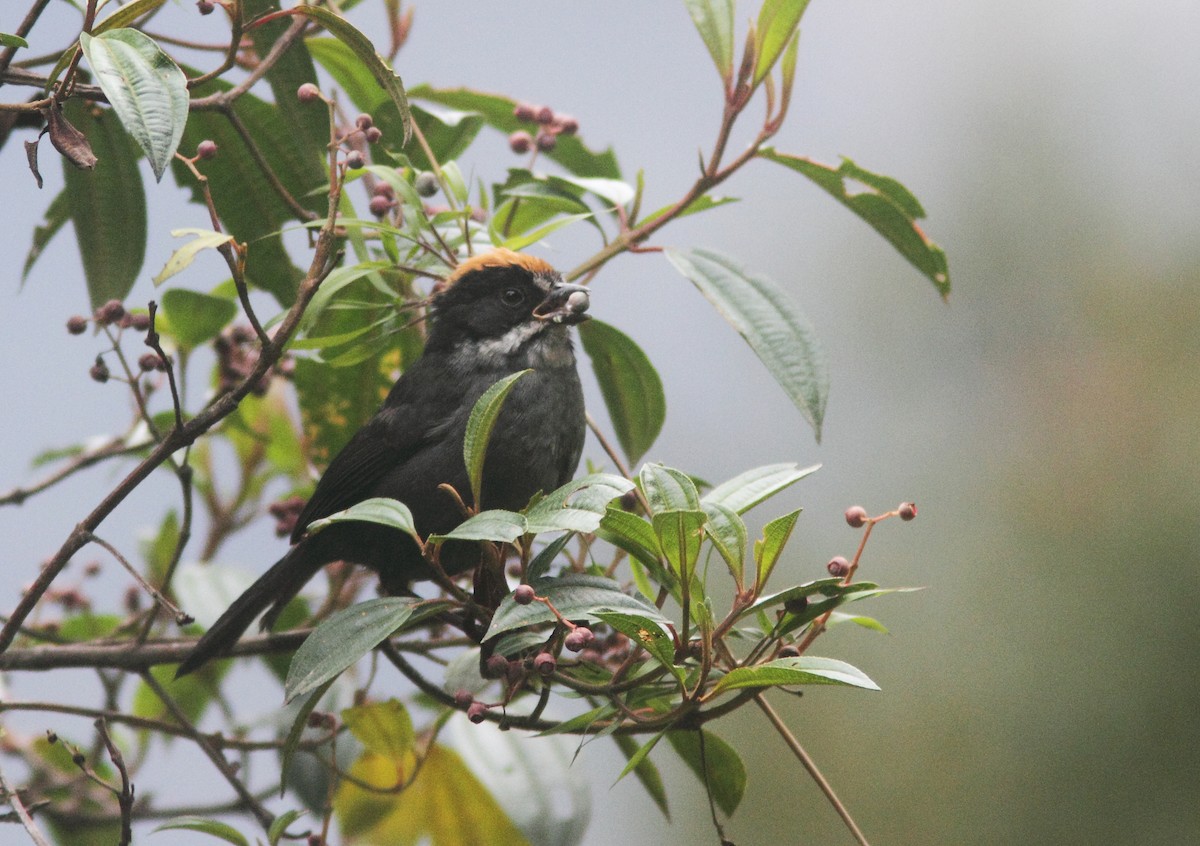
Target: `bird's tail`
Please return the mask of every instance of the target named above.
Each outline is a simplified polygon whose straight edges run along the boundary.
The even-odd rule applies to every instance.
[[[230,606],[205,633],[176,671],[176,679],[192,672],[211,660],[226,654],[262,612],[272,608],[268,619],[272,619],[294,597],[325,563],[319,556],[313,555],[306,542],[295,546],[236,599]]]

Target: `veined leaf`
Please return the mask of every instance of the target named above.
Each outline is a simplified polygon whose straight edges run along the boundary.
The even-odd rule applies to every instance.
[[[711,692],[715,695],[734,689],[758,687],[826,684],[852,686],[872,690],[880,690],[878,686],[860,670],[847,663],[834,659],[804,656],[783,658],[750,667],[739,667],[729,672],[718,681]]]
[[[715,734],[706,730],[668,732],[667,737],[672,746],[709,792],[718,806],[726,816],[732,816],[741,802],[745,789],[747,778],[745,767],[735,748]]]
[[[638,615],[661,626],[668,622],[657,608],[637,597],[626,594],[618,583],[608,578],[577,574],[567,574],[559,577],[547,577],[530,582],[536,593],[547,598],[564,617],[571,620],[585,619],[594,622],[600,621],[597,612],[606,611]],[[527,626],[553,622],[557,619],[544,603],[536,602],[524,606],[516,604],[511,594],[504,598],[494,614],[485,639],[490,639],[509,631]]]
[[[658,436],[665,420],[666,408],[662,382],[646,355],[634,341],[612,326],[593,319],[580,325],[579,330],[583,347],[590,359],[618,441],[631,465],[636,465]]]
[[[491,433],[506,398],[518,379],[528,374],[531,370],[524,370],[512,374],[500,380],[487,389],[474,404],[467,426],[464,439],[463,452],[471,488],[472,501],[477,504],[481,502],[482,478],[487,448]]]
[[[759,467],[744,472],[708,491],[702,498],[703,503],[714,503],[728,508],[739,514],[743,513],[819,469],[819,464],[799,469],[795,463],[781,463]]]
[[[189,102],[186,76],[150,37],[135,29],[118,28],[96,35],[80,34],[80,46],[96,74],[97,81],[126,129],[145,153],[159,181],[179,145],[188,116]]]
[[[868,223],[924,275],[931,280],[943,298],[949,297],[950,285],[947,260],[944,251],[931,241],[916,221],[925,217],[925,211],[912,193],[896,180],[863,169],[845,157],[838,168],[816,162],[806,157],[783,154],[769,147],[760,150],[759,156],[783,165],[804,175]],[[852,193],[848,181],[866,186],[867,190]]]
[[[171,235],[175,237],[195,236],[192,240],[174,251],[160,272],[153,279],[153,283],[157,286],[189,266],[198,254],[205,249],[214,249],[233,240],[232,236],[224,233],[194,228],[172,230]]]
[[[829,380],[824,353],[811,326],[782,290],[766,277],[750,274],[731,258],[710,250],[682,250],[668,249],[665,255],[683,275],[695,284],[716,309],[746,340],[793,402],[813,427],[818,441],[827,400]]]
[[[733,71],[733,50],[734,0],[685,0],[685,4],[696,28],[705,44],[722,79],[727,85],[731,82]]]

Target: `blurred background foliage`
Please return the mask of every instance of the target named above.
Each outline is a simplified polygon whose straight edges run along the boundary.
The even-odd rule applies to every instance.
[[[913,498],[922,510],[915,524],[882,526],[866,552],[864,578],[929,588],[872,605],[891,635],[835,629],[818,648],[861,667],[884,688],[881,694],[817,689],[796,702],[776,701],[875,844],[1151,844],[1200,842],[1200,657],[1200,554],[1200,434],[1200,250],[1197,229],[1200,7],[1186,0],[1154,4],[879,2],[816,0],[805,17],[795,103],[777,146],[833,162],[840,153],[903,181],[929,210],[928,229],[948,253],[955,287],[947,305],[870,230],[815,189],[763,163],[727,188],[744,202],[679,223],[664,241],[722,249],[789,288],[829,349],[833,384],[821,446],[751,353],[658,255],[622,257],[600,277],[593,312],[637,339],[664,375],[668,424],[649,457],[716,479],[771,460],[823,461],[825,469],[788,495],[806,508],[779,578],[811,578],[855,541],[840,512],[855,502],[876,513]],[[694,174],[694,149],[707,143],[719,117],[717,79],[680,3],[478,3],[417,6],[416,28],[396,67],[407,83],[467,84],[553,105],[577,116],[589,144],[614,146],[626,171],[647,169],[647,208],[674,195]],[[34,190],[16,143],[0,152],[8,257],[0,276],[4,308],[0,488],[30,479],[29,456],[45,447],[75,442],[124,416],[123,396],[87,380],[93,351],[60,328],[88,304],[72,249],[44,256],[22,291],[18,261],[54,185]],[[717,727],[743,751],[751,777],[746,801],[728,831],[737,843],[849,842],[835,815],[754,713]],[[630,780],[608,791],[620,763],[588,765],[602,809],[587,844],[691,842],[711,837],[704,801],[690,775],[663,754],[676,819],[670,828]],[[7,606],[81,514],[116,480],[104,472],[1,514]],[[151,249],[133,300],[153,297],[149,278],[174,247],[165,230],[204,221],[174,188],[150,191]],[[114,515],[112,532],[146,530],[159,506],[149,485]],[[265,525],[229,553],[252,569],[275,559],[279,546]],[[550,260],[569,267],[587,248],[552,238]],[[499,134],[493,160],[475,163],[481,171],[513,164]],[[21,842],[22,832],[4,827],[0,842]],[[620,806],[622,827],[602,823]]]

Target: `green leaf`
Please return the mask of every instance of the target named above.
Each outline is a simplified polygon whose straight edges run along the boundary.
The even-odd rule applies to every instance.
[[[16,48],[28,48],[28,42],[23,38],[14,34],[4,33],[0,32],[0,46]]]
[[[415,733],[411,717],[402,703],[394,698],[384,702],[377,702],[344,709],[341,713],[342,720],[353,734],[369,752],[393,758],[400,758],[412,752],[415,744]]]
[[[592,318],[579,326],[580,338],[584,349],[590,359],[617,438],[630,464],[637,464],[659,435],[665,419],[666,409],[662,382],[646,355],[631,338],[609,325]]]
[[[698,197],[685,208],[675,215],[675,220],[694,214],[706,211],[731,203],[738,202],[739,198],[734,197],[716,196],[706,194]],[[676,204],[669,204],[655,211],[638,221],[638,225],[643,225],[659,218],[673,209]]]
[[[294,809],[285,812],[276,817],[268,829],[268,843],[272,846],[277,846],[289,826],[298,819],[308,813],[302,810]]]
[[[781,463],[759,467],[744,472],[710,490],[703,497],[701,501],[720,505],[742,514],[757,505],[819,469],[819,464],[799,469],[795,463]]]
[[[191,264],[199,253],[205,249],[214,249],[234,239],[228,234],[203,229],[185,228],[170,231],[173,237],[196,236],[193,240],[173,252],[161,271],[153,279],[155,286],[159,285]]]
[[[189,98],[185,74],[150,37],[135,29],[118,28],[94,36],[81,32],[79,45],[96,74],[96,79],[125,128],[145,153],[159,181],[180,143],[189,110]]]
[[[562,551],[574,535],[573,531],[561,535],[546,545],[530,562],[525,574],[526,579],[531,581],[546,576],[553,561]]]
[[[792,532],[802,509],[798,509],[768,523],[764,528],[763,538],[755,542],[754,551],[757,568],[757,586],[760,591],[764,586]]]
[[[310,523],[307,528],[307,534],[314,534],[335,523],[360,521],[380,524],[400,530],[411,536],[420,545],[422,542],[416,531],[411,511],[403,502],[388,498],[376,497],[364,500],[349,508]]]
[[[758,37],[758,54],[753,77],[753,84],[757,85],[769,74],[777,59],[793,39],[803,15],[808,5],[809,0],[765,0],[760,10],[756,30]]]
[[[517,513],[498,509],[484,511],[471,517],[447,534],[432,535],[427,539],[431,543],[439,543],[449,540],[513,542],[527,532],[525,516]]]
[[[570,620],[586,620],[597,623],[600,619],[595,612],[610,611],[639,615],[660,625],[666,625],[668,621],[654,606],[637,597],[624,593],[619,583],[608,578],[571,573],[556,577],[547,577],[529,582],[536,593],[549,599],[562,615]],[[504,598],[495,613],[484,639],[493,638],[503,633],[527,626],[556,622],[556,618],[544,603],[536,602],[523,606],[516,603],[510,594]]]
[[[112,110],[86,108],[82,101],[72,99],[63,108],[64,115],[85,134],[98,160],[95,170],[83,171],[64,161],[64,188],[82,260],[91,305],[95,309],[111,299],[124,300],[136,281],[144,260],[147,236],[146,206],[142,179],[137,163],[138,149]]]
[[[778,659],[751,667],[739,667],[729,672],[719,680],[712,690],[712,696],[734,689],[761,687],[818,684],[844,685],[873,690],[881,689],[869,677],[851,665],[835,659],[805,656]]]
[[[421,600],[396,597],[380,597],[338,611],[317,626],[296,652],[291,663],[285,685],[285,697],[288,702],[318,688],[339,675],[404,625],[413,615],[414,608]]]
[[[841,578],[828,577],[793,586],[773,594],[763,596],[743,612],[743,616],[756,613],[774,605],[785,604],[791,601],[820,594],[824,596],[833,597],[856,591],[873,589],[878,586],[869,582],[856,582],[846,586]]]
[[[887,634],[888,630],[884,625],[874,618],[862,615],[853,615],[837,611],[832,611],[826,623],[828,627],[848,622],[853,623],[869,630],[875,631],[883,634]]]
[[[178,288],[163,292],[162,307],[168,318],[171,334],[186,348],[194,348],[216,337],[237,313],[237,305],[229,299]]]
[[[385,92],[399,115],[403,130],[402,145],[407,143],[411,135],[411,116],[405,91],[400,77],[395,73],[366,36],[344,18],[323,7],[302,5],[274,13],[259,19],[253,26],[257,26],[284,15],[302,15],[318,23],[349,48],[357,59],[368,70],[378,86]]]
[[[660,732],[638,748],[630,755],[628,755],[628,760],[626,765],[618,776],[615,782],[618,782],[631,772],[639,771],[646,761],[649,754],[657,744],[664,736],[666,732]]]
[[[950,291],[947,259],[943,250],[930,240],[916,221],[925,217],[924,209],[908,189],[894,179],[865,170],[846,157],[837,169],[805,157],[783,154],[768,146],[758,152],[760,157],[783,165],[806,176],[869,224],[925,276],[931,280],[942,297],[946,298]],[[867,189],[852,192],[847,180]]]
[[[44,213],[43,220],[33,231],[32,242],[26,257],[22,270],[21,283],[23,285],[37,260],[42,254],[53,238],[70,218],[70,203],[66,191],[60,191],[55,197]]]
[[[696,511],[700,508],[699,494],[692,479],[681,471],[658,464],[647,463],[641,468],[640,475],[641,486],[652,512],[678,510]]]
[[[701,544],[701,532],[706,520],[705,512],[701,510],[668,510],[655,512],[652,517],[652,525],[659,541],[660,546],[673,571],[683,583],[690,583],[695,570]]]
[[[472,502],[477,504],[481,502],[482,480],[487,448],[491,433],[506,398],[518,379],[533,371],[527,369],[512,374],[498,381],[486,390],[475,403],[467,424],[463,447],[463,456],[468,472]]]
[[[158,9],[164,4],[167,0],[133,0],[133,2],[123,5],[101,21],[92,29],[91,34],[95,35],[113,30],[117,28],[129,26]]]
[[[518,101],[507,97],[464,88],[437,89],[424,84],[412,88],[409,93],[413,98],[438,103],[453,109],[480,114],[487,124],[507,135],[525,126],[512,113]],[[597,153],[587,148],[577,136],[560,135],[554,150],[543,154],[577,176],[620,179],[621,173],[612,149]]]
[[[608,504],[614,499],[633,489],[633,484],[622,477],[610,474],[592,474],[574,480],[547,494],[535,504],[526,510],[527,532],[534,534],[554,531],[595,532],[608,510]]]
[[[448,162],[456,159],[464,153],[477,136],[484,124],[483,117],[477,113],[453,110],[431,109],[412,105],[412,115],[438,162]],[[406,150],[406,154],[414,167],[423,170],[432,170],[432,165],[421,146],[413,146]]]
[[[282,748],[280,756],[280,797],[285,793],[292,759],[307,726],[308,717],[315,709],[330,687],[336,680],[336,676],[329,679],[312,691],[298,709]]]
[[[685,4],[696,28],[709,51],[720,76],[727,86],[732,80],[733,68],[733,52],[734,4],[733,0],[685,0]]]
[[[212,836],[236,846],[250,846],[249,841],[237,830],[231,826],[221,821],[199,817],[179,817],[155,827],[152,833],[168,830],[191,830]]]
[[[647,756],[643,755],[634,770],[635,776],[666,818],[670,821],[670,816],[667,793],[660,774],[656,766]],[[631,759],[638,751],[639,745],[635,738],[629,735],[613,735],[613,739],[627,760]]]
[[[736,511],[717,502],[711,502],[706,499],[701,503],[706,517],[705,533],[730,570],[739,591],[744,587],[744,564],[745,550],[748,538],[746,526]]]
[[[813,427],[819,441],[828,392],[828,374],[824,354],[809,323],[776,284],[765,277],[750,274],[731,258],[710,250],[683,250],[667,249],[666,255],[673,265],[698,288],[717,310],[746,340],[793,402]]]
[[[597,611],[596,616],[616,630],[628,636],[634,644],[643,648],[656,660],[665,667],[678,679],[682,682],[686,674],[685,668],[676,665],[674,640],[668,630],[659,622],[648,618],[640,614],[612,611]]]
[[[798,56],[799,29],[793,35],[784,52],[781,65],[781,90],[780,101],[786,107],[790,100],[794,83],[795,73]]]
[[[713,733],[705,730],[668,732],[667,737],[672,746],[705,787],[711,797],[726,816],[732,816],[742,800],[746,786],[747,776],[744,764],[734,747]]]
[[[658,541],[652,526],[644,519],[615,505],[609,505],[596,533],[600,538],[617,546],[629,553],[638,561],[657,572],[662,570]]]
[[[553,220],[537,229],[507,238],[496,246],[515,251],[520,251],[541,240],[559,229],[571,225],[580,221],[589,219],[593,216],[591,212],[567,215]]]

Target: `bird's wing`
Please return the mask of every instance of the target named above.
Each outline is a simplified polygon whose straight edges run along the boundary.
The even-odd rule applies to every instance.
[[[421,448],[442,436],[446,427],[445,390],[425,375],[419,361],[395,386],[384,405],[369,422],[362,427],[333,459],[318,482],[316,489],[298,518],[291,537],[292,544],[299,541],[309,523],[350,507],[363,500],[387,473],[407,461]]]

